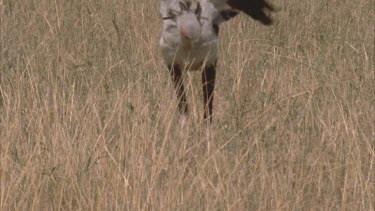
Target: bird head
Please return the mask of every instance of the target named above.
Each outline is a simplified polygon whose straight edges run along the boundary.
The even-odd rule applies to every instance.
[[[202,26],[200,21],[202,9],[200,3],[198,2],[194,5],[189,1],[183,1],[185,2],[180,1],[179,3],[180,11],[176,11],[172,10],[169,11],[169,16],[172,17],[176,21],[178,29],[182,38],[189,41],[194,41],[198,40],[200,35],[201,35],[202,30]]]

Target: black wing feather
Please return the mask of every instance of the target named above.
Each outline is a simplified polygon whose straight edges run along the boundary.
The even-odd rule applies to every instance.
[[[265,12],[265,10],[274,11],[274,8],[269,3],[264,0],[228,0],[227,4],[233,8],[241,11],[252,17],[254,19],[260,21],[263,25],[268,25],[272,24],[272,19]]]

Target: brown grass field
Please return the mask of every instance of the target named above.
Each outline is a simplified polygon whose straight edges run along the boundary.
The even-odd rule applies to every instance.
[[[78,0],[0,0],[0,210],[371,210],[375,210],[375,103],[374,36],[375,2],[371,0],[272,1],[279,11],[273,15],[276,24],[266,27],[243,15],[224,25],[221,31],[220,50],[214,105],[214,120],[211,131],[210,151],[206,147],[206,126],[203,120],[200,74],[194,71],[185,75],[191,116],[183,129],[179,123],[176,97],[168,72],[158,52],[157,44],[161,30],[158,0],[110,0],[106,1]]]

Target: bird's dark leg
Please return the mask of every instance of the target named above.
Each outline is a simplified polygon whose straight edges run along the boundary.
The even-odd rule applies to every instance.
[[[215,85],[216,69],[216,65],[212,65],[204,68],[202,74],[203,91],[204,109],[204,117],[205,121],[208,117],[210,122],[212,122],[213,107],[214,89]]]
[[[180,68],[176,65],[172,66],[173,65],[168,65],[168,68],[170,72],[174,86],[175,87],[178,100],[178,107],[181,114],[188,114],[188,108],[187,104],[186,95],[184,89],[183,81],[182,76],[182,72]]]

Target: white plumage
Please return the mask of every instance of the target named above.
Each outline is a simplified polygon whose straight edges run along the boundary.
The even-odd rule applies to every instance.
[[[182,68],[186,68],[190,70],[197,70],[204,62],[208,65],[212,65],[216,62],[217,56],[217,48],[218,36],[212,28],[213,23],[215,19],[219,14],[212,3],[206,0],[200,0],[201,9],[200,20],[197,19],[196,14],[189,11],[182,11],[178,3],[179,2],[185,2],[187,1],[166,0],[162,0],[160,10],[162,17],[170,17],[169,11],[180,13],[173,19],[169,19],[163,20],[163,28],[162,35],[159,42],[160,50],[163,57],[167,64],[178,64]],[[190,38],[183,37],[182,31],[192,34]],[[194,4],[192,9],[195,10],[198,4]]]

